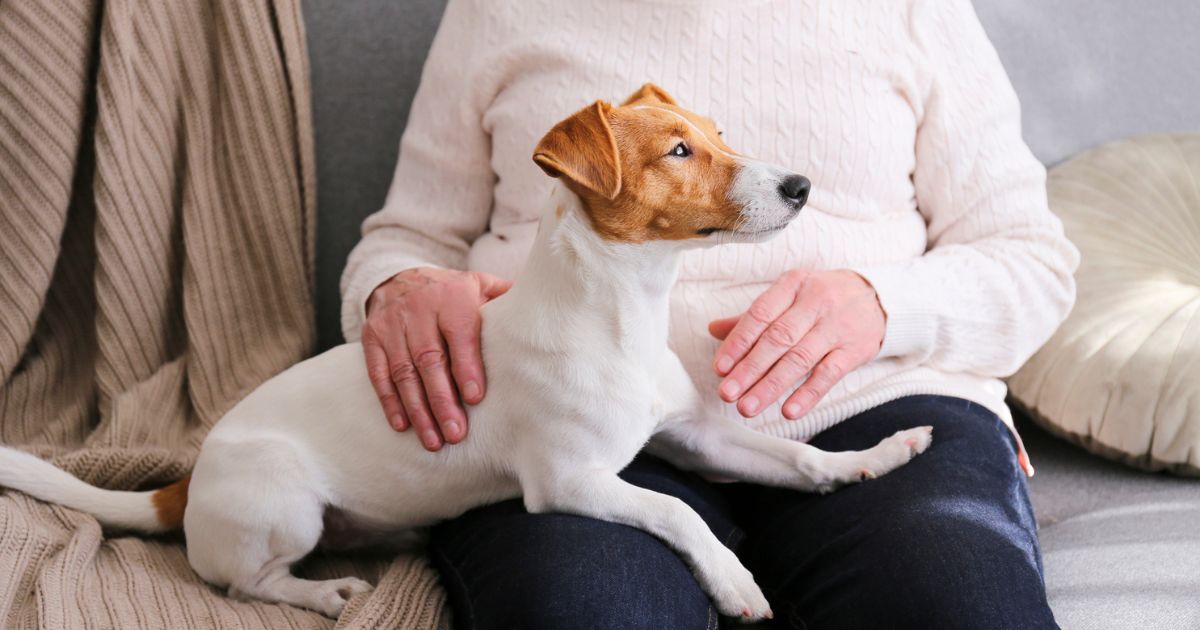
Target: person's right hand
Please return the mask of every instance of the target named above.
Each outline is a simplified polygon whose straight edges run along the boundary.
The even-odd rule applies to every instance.
[[[459,443],[467,434],[466,414],[462,402],[477,404],[484,398],[485,384],[480,341],[480,306],[508,290],[512,283],[486,273],[457,271],[423,267],[402,271],[375,288],[368,300],[366,318],[361,339],[369,377],[392,427],[399,432],[413,426],[426,450],[438,451],[444,443]]]

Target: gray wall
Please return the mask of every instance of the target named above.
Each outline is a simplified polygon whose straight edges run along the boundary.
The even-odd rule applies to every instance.
[[[976,10],[999,52],[1023,104],[1025,138],[1042,161],[1052,165],[1085,148],[1110,140],[1148,133],[1200,130],[1200,0],[975,0]]]
[[[317,160],[318,200],[316,268],[318,341],[320,350],[342,342],[338,283],[349,252],[358,241],[360,221],[382,205],[396,161],[399,142],[426,55],[446,0],[303,0],[303,6],[310,56]]]
[[[1112,139],[1153,132],[1200,130],[1200,0],[976,0],[976,7],[1003,60],[1023,101],[1026,138],[1041,160],[1051,165],[1082,149]],[[394,165],[399,139],[426,54],[445,0],[304,0],[313,83],[318,175],[317,295],[319,340],[322,349],[340,342],[338,280],[347,255],[357,240],[359,222],[382,204]]]

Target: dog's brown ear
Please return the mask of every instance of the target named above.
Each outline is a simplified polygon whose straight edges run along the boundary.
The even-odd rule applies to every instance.
[[[603,101],[597,101],[554,126],[541,140],[535,149],[533,159],[549,176],[565,178],[609,200],[614,200],[620,191],[622,180],[621,169],[616,141],[608,120],[612,105]]]
[[[676,100],[672,97],[660,87],[652,83],[646,83],[622,103],[623,106],[639,103],[659,103],[669,105],[677,105]]]

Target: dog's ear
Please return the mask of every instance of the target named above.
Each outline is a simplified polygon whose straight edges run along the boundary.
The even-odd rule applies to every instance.
[[[659,103],[667,105],[677,105],[676,100],[660,87],[652,83],[646,83],[622,103],[623,106],[639,103]]]
[[[619,194],[622,182],[621,169],[616,141],[608,120],[612,107],[608,102],[597,101],[554,126],[541,140],[535,149],[533,159],[549,176],[565,178],[611,201]]]

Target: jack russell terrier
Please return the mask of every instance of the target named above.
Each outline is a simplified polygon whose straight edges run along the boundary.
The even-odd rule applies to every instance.
[[[353,523],[356,541],[392,537],[460,515],[473,507],[521,496],[530,513],[566,512],[642,528],[680,553],[722,614],[753,620],[772,617],[767,600],[747,570],[682,500],[628,484],[617,475],[643,448],[686,471],[809,492],[825,492],[893,470],[930,446],[930,426],[901,431],[866,451],[827,453],[805,443],[769,436],[707,413],[679,358],[667,348],[668,301],[681,251],[720,243],[765,241],[785,228],[808,199],[809,181],[795,173],[741,156],[725,145],[712,121],[683,109],[661,89],[648,83],[618,107],[598,100],[554,126],[538,143],[532,160],[558,180],[524,270],[509,292],[482,307],[482,351],[491,386],[487,399],[469,409],[473,436],[462,444],[434,453],[425,451],[414,433],[391,430],[367,376],[362,348],[356,343],[343,345],[294,366],[264,383],[229,411],[210,431],[189,477],[156,491],[132,492],[97,489],[29,454],[0,447],[0,485],[94,515],[106,527],[152,533],[184,527],[189,562],[200,577],[236,596],[297,605],[337,618],[351,596],[373,588],[356,577],[318,581],[295,578],[289,568],[321,543],[327,518]]]

